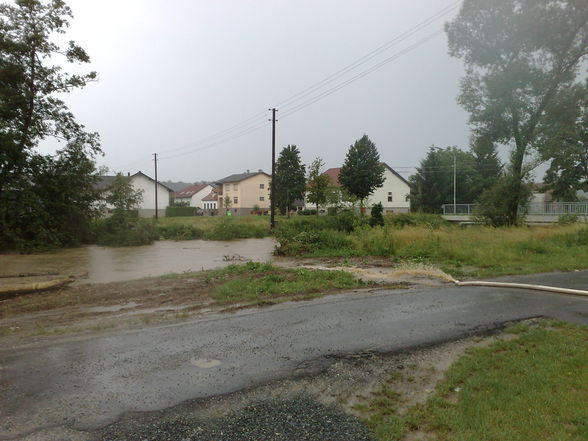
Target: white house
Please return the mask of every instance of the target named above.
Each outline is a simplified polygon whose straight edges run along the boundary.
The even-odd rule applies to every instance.
[[[142,201],[138,208],[138,212],[141,217],[155,217],[155,207],[156,203],[155,198],[155,180],[140,171],[138,173],[128,176],[134,189],[142,191]],[[170,198],[173,192],[170,188],[158,182],[157,185],[157,199],[158,215],[164,218],[166,210],[170,203]],[[97,187],[102,190],[107,190],[110,186],[116,177],[114,176],[101,176]],[[114,207],[106,205],[106,208],[110,210]]]
[[[216,188],[212,188],[214,189],[206,196],[202,200],[203,205],[203,209],[205,213],[214,215],[217,211],[218,207],[218,193]]]
[[[365,203],[368,209],[375,204],[381,203],[385,213],[401,213],[410,211],[410,203],[409,199],[410,193],[410,186],[408,182],[387,164],[383,163],[384,169],[384,182],[382,186],[378,188],[370,195]],[[341,187],[339,180],[339,176],[340,168],[332,168],[323,172],[331,178],[332,187]],[[312,205],[307,203],[306,208],[314,208]]]
[[[205,209],[205,201],[202,200],[206,197],[209,196],[214,189],[214,187],[208,184],[196,184],[187,187],[173,194],[174,201],[179,202],[183,202],[187,203],[191,207],[196,207],[200,209]]]

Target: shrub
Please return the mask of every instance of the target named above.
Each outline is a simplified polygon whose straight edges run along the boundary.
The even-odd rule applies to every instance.
[[[212,229],[204,233],[204,238],[208,240],[229,240],[251,238],[261,238],[269,235],[269,228],[260,225],[246,224],[241,222],[237,219],[233,218],[224,218],[214,225]]]
[[[205,233],[202,232],[204,231],[193,225],[185,224],[174,223],[165,225],[159,224],[157,228],[160,238],[168,240],[188,240],[201,239]]]
[[[132,246],[147,245],[158,239],[158,232],[152,220],[140,218],[136,211],[117,211],[111,217],[103,219],[96,220],[93,225],[93,241],[99,245],[112,246]]]
[[[166,217],[178,217],[191,216],[195,216],[197,212],[197,207],[171,205],[166,208]]]
[[[564,214],[559,217],[558,222],[561,225],[567,225],[579,222],[580,218],[578,214],[568,213],[569,214]]]
[[[304,216],[315,215],[317,214],[317,210],[315,209],[303,209],[298,212],[298,214]]]
[[[387,215],[384,222],[397,228],[402,228],[408,226],[423,226],[435,230],[451,224],[440,215],[438,214],[421,213],[417,212],[415,213],[400,213]]]
[[[377,226],[383,226],[384,224],[383,211],[383,207],[381,203],[380,202],[372,206],[370,220],[370,224],[372,227]]]

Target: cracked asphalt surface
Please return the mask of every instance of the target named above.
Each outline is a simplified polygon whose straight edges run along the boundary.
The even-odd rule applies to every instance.
[[[109,438],[105,429],[128,412],[159,411],[186,401],[231,393],[282,378],[321,372],[340,356],[366,351],[385,352],[404,351],[495,329],[508,321],[540,316],[550,317],[588,325],[588,298],[520,290],[449,286],[443,288],[384,291],[343,294],[306,302],[287,303],[265,308],[209,316],[175,324],[93,336],[40,339],[0,349],[0,439],[82,439],[82,434],[101,439],[129,439],[120,434]],[[588,289],[588,271],[507,278],[512,280],[580,289]],[[225,427],[224,433],[245,414],[250,421],[260,421],[259,427],[266,427],[263,419],[270,409],[287,409],[275,415],[305,415],[302,410],[290,411],[293,402],[286,400],[265,408],[263,403],[258,406],[264,412],[234,415],[229,419],[208,421],[209,432]],[[277,431],[283,436],[256,433],[252,425],[251,437],[234,438],[207,437],[190,432],[187,424],[185,431],[158,437],[147,434],[141,439],[157,440],[206,439],[332,439],[293,436]],[[338,418],[336,409],[312,408],[312,403],[306,403],[312,414],[321,415],[321,421]],[[350,429],[351,437],[334,439],[368,439]],[[275,427],[290,427],[281,419],[275,416]]]

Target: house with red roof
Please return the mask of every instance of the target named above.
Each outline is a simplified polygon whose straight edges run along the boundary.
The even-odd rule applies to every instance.
[[[384,213],[390,213],[395,212],[397,213],[410,211],[410,203],[409,199],[410,191],[410,185],[406,179],[385,163],[381,163],[384,165],[384,183],[371,194],[365,202],[365,205],[369,210],[374,204],[381,203],[384,209]],[[342,187],[339,181],[340,168],[330,168],[323,173],[331,179],[331,186],[333,190],[340,190]],[[338,205],[343,207],[353,205],[345,201],[342,196]],[[311,209],[316,208],[310,204],[306,204],[306,208]]]
[[[208,214],[216,214],[218,209],[218,190],[214,187],[211,192],[206,196],[202,200],[203,206],[203,210]]]
[[[203,183],[204,184],[197,184],[191,185],[173,194],[174,202],[184,203],[191,207],[196,207],[203,210],[205,209],[205,203],[210,205],[213,201],[204,201],[203,199],[209,197],[215,188],[212,185]]]

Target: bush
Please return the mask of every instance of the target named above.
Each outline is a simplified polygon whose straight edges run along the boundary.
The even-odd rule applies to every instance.
[[[224,218],[214,225],[212,229],[204,233],[204,238],[208,240],[229,240],[251,238],[261,238],[269,235],[269,228],[259,225],[246,224],[241,222],[235,218]]]
[[[201,239],[204,234],[202,230],[193,225],[186,224],[172,223],[173,224],[161,225],[161,224],[157,226],[158,233],[160,238],[168,240],[188,240]]]
[[[438,214],[420,213],[406,213],[390,214],[386,216],[385,221],[386,224],[391,225],[397,228],[402,228],[408,226],[423,226],[435,230],[445,226],[450,225],[450,223]]]
[[[317,214],[317,210],[315,209],[303,209],[298,212],[299,215],[306,216],[315,215]]]
[[[370,224],[372,227],[377,226],[383,226],[384,224],[383,211],[383,207],[381,203],[376,203],[378,204],[373,205],[371,212],[370,220]]]
[[[130,246],[149,245],[159,238],[157,230],[152,220],[140,218],[136,211],[118,211],[110,217],[96,220],[93,225],[93,242],[100,245],[111,246]]]
[[[564,214],[559,217],[558,222],[561,225],[567,225],[579,222],[580,218],[578,214],[577,214],[567,213],[569,214]]]
[[[377,226],[372,228],[368,227],[358,228],[353,234],[353,241],[356,249],[362,254],[376,256],[390,257],[395,256],[397,247],[394,235],[386,228]]]
[[[166,209],[166,217],[176,217],[191,216],[195,216],[197,212],[197,207],[181,206],[173,205],[175,206],[168,206]]]

